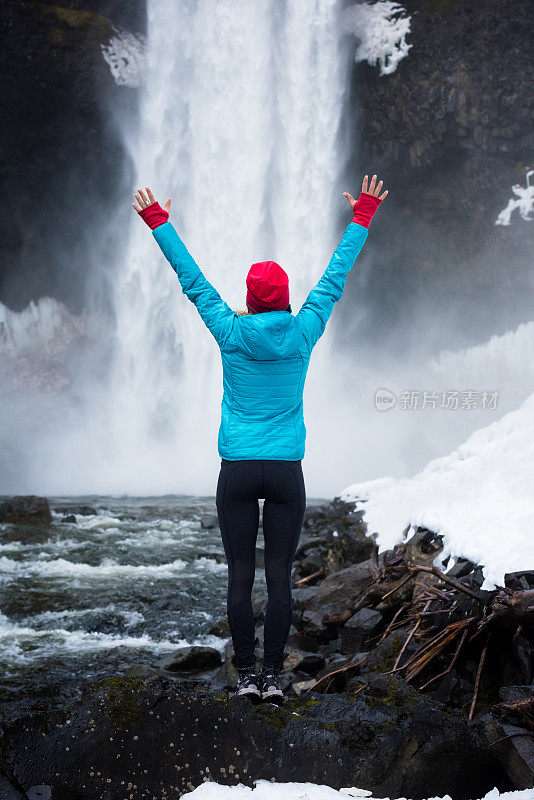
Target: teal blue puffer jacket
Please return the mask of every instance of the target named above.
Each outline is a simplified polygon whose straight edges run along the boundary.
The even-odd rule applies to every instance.
[[[283,310],[241,316],[231,309],[205,277],[169,221],[153,229],[153,234],[163,253],[177,274],[183,291],[196,306],[201,317],[220,347],[223,365],[223,384],[222,415],[218,438],[219,457],[229,460],[301,460],[304,456],[306,431],[303,414],[303,390],[311,352],[324,330],[335,304],[342,296],[347,276],[367,238],[368,229],[354,222],[349,224],[324,273],[296,315]]]

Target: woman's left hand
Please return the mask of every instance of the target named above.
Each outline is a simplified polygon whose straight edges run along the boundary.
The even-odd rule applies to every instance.
[[[138,205],[132,204],[135,211],[139,214],[149,227],[153,230],[168,221],[171,203],[171,197],[166,202],[163,209],[155,199],[153,194],[149,187],[146,187],[147,196],[140,188],[135,195]]]

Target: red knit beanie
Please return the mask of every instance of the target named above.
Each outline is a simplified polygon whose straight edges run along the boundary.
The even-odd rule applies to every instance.
[[[287,273],[274,261],[257,262],[251,266],[246,279],[247,290],[246,303],[254,311],[259,313],[268,311],[288,309],[289,303],[289,279]]]

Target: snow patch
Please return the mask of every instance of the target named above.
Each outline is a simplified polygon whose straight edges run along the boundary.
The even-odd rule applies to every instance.
[[[376,800],[370,791],[353,787],[336,790],[327,786],[308,783],[277,783],[261,779],[255,781],[255,786],[251,788],[240,783],[235,786],[225,786],[209,781],[202,784],[191,792],[186,793],[183,797],[192,800],[278,800],[282,798],[286,800],[340,800],[348,798],[367,798],[367,800]],[[534,800],[534,794],[532,789],[499,793],[498,788],[493,788],[480,800]],[[443,797],[434,797],[427,800],[452,800],[448,794]]]
[[[510,199],[507,205],[499,214],[494,225],[510,226],[512,214],[516,209],[524,221],[530,221],[533,219],[534,205],[534,185],[531,185],[530,179],[534,174],[534,169],[527,169],[526,174],[526,186],[524,187],[518,184],[512,185],[512,192],[517,196]]]
[[[406,43],[406,37],[411,31],[411,18],[400,3],[389,0],[381,0],[373,4],[367,3],[358,4],[345,9],[342,15],[342,23],[346,31],[354,35],[360,40],[355,53],[355,62],[366,61],[372,66],[380,64],[380,75],[387,75],[393,73],[402,59],[407,56],[412,45]]]
[[[340,493],[341,499],[361,501],[369,533],[376,533],[379,551],[389,549],[409,535],[413,526],[425,527],[444,536],[444,550],[438,557],[444,561],[449,555],[452,562],[461,556],[483,566],[484,582],[482,588],[488,590],[504,584],[504,574],[534,566],[534,539],[532,532],[534,520],[534,399],[533,393],[519,409],[508,413],[487,427],[474,432],[467,441],[448,456],[432,460],[420,473],[411,478],[398,479],[390,477],[349,486]]]
[[[136,34],[114,27],[115,35],[111,37],[108,45],[101,45],[102,54],[116,83],[133,88],[140,86],[143,80],[144,69],[146,61],[146,37],[141,34]]]

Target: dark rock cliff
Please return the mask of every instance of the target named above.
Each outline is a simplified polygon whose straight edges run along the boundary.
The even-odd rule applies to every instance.
[[[353,63],[348,121],[352,147],[350,174],[357,181],[364,170],[377,172],[391,191],[372,224],[372,248],[361,257],[372,261],[368,282],[356,279],[353,285],[354,296],[370,310],[365,326],[369,338],[380,338],[422,305],[454,326],[484,331],[530,319],[534,284],[530,255],[534,241],[534,225],[514,214],[510,227],[496,226],[494,221],[512,196],[512,184],[525,185],[526,168],[534,166],[534,63],[531,57],[532,3],[528,0],[408,0],[402,3],[411,18],[411,31],[405,39],[412,47],[391,75],[380,75],[379,69],[365,62]]]
[[[125,0],[44,1],[4,0],[0,22],[2,82],[2,124],[0,128],[0,199],[2,206],[0,221],[0,300],[17,310],[44,295],[56,296],[77,312],[83,307],[88,263],[99,225],[110,207],[122,195],[130,167],[116,124],[118,117],[135,119],[137,91],[115,83],[100,47],[108,44],[115,28],[143,32],[145,27],[145,3]]]

